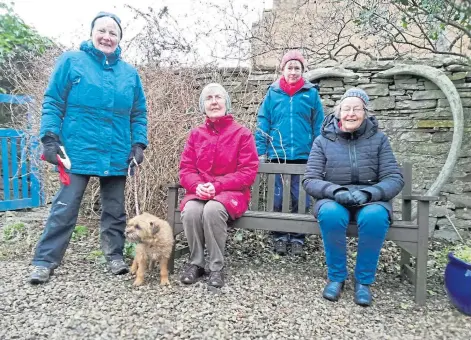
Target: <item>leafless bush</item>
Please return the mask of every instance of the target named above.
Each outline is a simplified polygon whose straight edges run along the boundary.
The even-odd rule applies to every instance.
[[[199,110],[198,101],[201,88],[207,83],[216,81],[224,84],[233,95],[234,103],[233,109],[237,120],[252,128],[255,122],[254,105],[259,99],[259,95],[251,92],[247,79],[248,74],[246,70],[236,69],[188,69],[172,70],[155,66],[147,66],[138,68],[146,95],[148,110],[148,130],[149,144],[145,152],[145,159],[137,176],[139,205],[141,211],[147,211],[165,217],[167,204],[166,206],[167,184],[178,182],[178,165],[180,156],[190,129],[204,122],[204,116]],[[35,100],[27,105],[29,120],[15,118],[14,127],[26,131],[30,139],[38,135],[41,116],[41,106],[45,89],[57,57],[62,52],[58,49],[49,51],[46,55],[28,60],[20,65],[10,64],[11,70],[15,75],[13,80],[18,93],[26,93]],[[99,212],[99,183],[97,179],[91,179],[82,203],[82,216],[96,216]],[[36,159],[36,164],[41,170],[42,183],[49,201],[58,188],[58,177],[51,166]],[[133,178],[128,178],[126,193],[126,210],[132,216],[135,212],[134,185]],[[23,71],[19,72],[20,67]]]

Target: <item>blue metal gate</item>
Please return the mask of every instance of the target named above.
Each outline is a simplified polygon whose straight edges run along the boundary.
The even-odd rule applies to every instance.
[[[0,174],[0,211],[13,210],[31,207],[39,207],[42,203],[42,193],[40,185],[38,168],[37,168],[39,144],[36,136],[29,136],[25,132],[7,128],[0,128],[0,153],[2,170]],[[0,103],[23,104],[30,102],[30,98],[23,96],[15,96],[0,94]]]

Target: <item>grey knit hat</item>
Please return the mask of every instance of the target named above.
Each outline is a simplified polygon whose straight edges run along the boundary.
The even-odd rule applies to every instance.
[[[370,98],[368,98],[368,96],[365,91],[356,87],[352,87],[352,88],[347,90],[342,97],[341,99],[340,97],[340,102],[342,102],[345,98],[352,97],[356,97],[361,99],[365,105],[366,107],[369,103],[370,102]]]
[[[231,110],[231,100],[229,95],[225,89],[221,84],[217,83],[210,83],[204,87],[200,95],[199,102],[199,106],[200,110],[204,115],[205,113],[204,98],[205,98],[207,93],[209,89],[214,88],[218,89],[219,90],[221,95],[225,96],[225,99],[226,113],[229,113]]]
[[[364,103],[364,104],[366,107],[369,103],[369,98],[366,92],[363,90],[359,88],[351,88],[347,90],[341,98],[340,102],[342,102],[345,98],[352,97],[357,97],[361,99]]]

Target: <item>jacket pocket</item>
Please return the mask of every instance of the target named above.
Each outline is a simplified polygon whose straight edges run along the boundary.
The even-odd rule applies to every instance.
[[[80,101],[80,90],[79,86],[81,81],[81,77],[80,75],[76,75],[72,80],[71,82],[70,89],[67,100],[69,104],[76,105],[78,105]]]
[[[115,95],[115,109],[118,111],[125,113],[125,112],[129,113],[131,111],[134,104],[134,97],[136,87],[135,82],[135,76],[126,78],[123,82],[117,84]]]
[[[73,139],[77,133],[78,125],[78,117],[69,113],[66,113],[62,124],[62,128],[61,130],[62,136],[64,143]]]

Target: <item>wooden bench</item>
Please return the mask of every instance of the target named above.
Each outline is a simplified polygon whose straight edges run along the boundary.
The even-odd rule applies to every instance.
[[[319,224],[311,214],[299,213],[290,213],[290,184],[292,175],[303,175],[305,171],[305,165],[289,164],[274,164],[266,163],[260,164],[256,180],[252,188],[252,196],[250,208],[243,216],[231,224],[234,228],[265,230],[270,231],[280,231],[320,235]],[[395,242],[401,249],[401,255],[400,262],[402,275],[409,278],[415,286],[415,302],[420,305],[425,304],[427,291],[426,287],[427,273],[429,219],[429,203],[438,199],[438,197],[422,196],[412,194],[412,165],[407,163],[402,167],[405,185],[402,191],[402,196],[398,196],[402,202],[402,220],[393,222],[390,227],[386,238]],[[175,184],[169,186],[168,199],[168,221],[173,228],[175,236],[183,230],[178,203],[178,190],[182,186]],[[275,174],[283,174],[283,199],[282,212],[273,212]],[[298,204],[298,211],[305,212],[306,193],[301,186]],[[258,210],[261,205],[260,192],[266,188],[266,211]],[[347,236],[358,237],[356,224],[350,224],[347,231]],[[417,201],[417,219],[412,222],[412,201]],[[177,258],[188,252],[188,247],[174,251],[174,258]],[[411,256],[416,259],[414,269],[410,264]],[[173,271],[174,259],[172,258],[169,264],[169,269]],[[268,178],[265,186],[265,177]]]

